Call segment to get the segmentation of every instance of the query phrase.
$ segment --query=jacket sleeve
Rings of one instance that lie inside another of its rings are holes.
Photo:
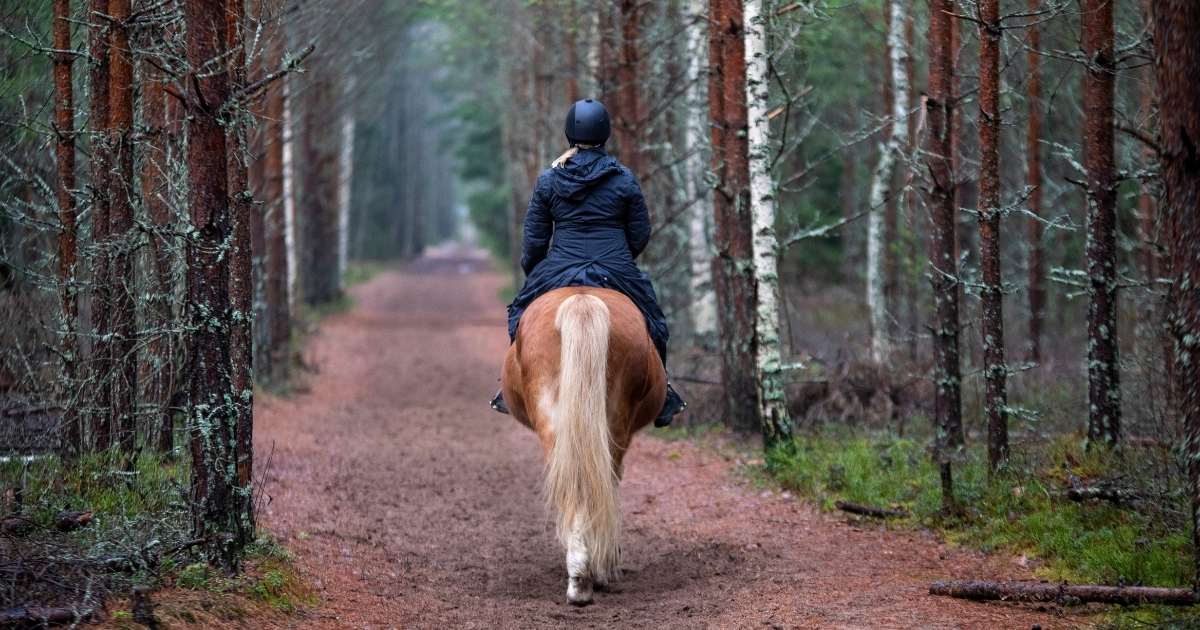
[[[521,264],[523,270],[527,276],[546,256],[553,231],[553,218],[550,211],[548,197],[542,178],[539,178],[528,206],[524,220],[523,229],[523,252]]]
[[[629,195],[627,201],[627,210],[625,230],[626,238],[632,255],[635,259],[642,253],[649,241],[652,230],[650,219],[644,196],[636,178],[630,175]]]

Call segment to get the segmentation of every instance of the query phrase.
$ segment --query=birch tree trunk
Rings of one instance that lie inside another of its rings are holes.
[[[1154,46],[1157,59],[1155,65],[1160,105],[1160,144],[1165,203],[1162,209],[1169,219],[1170,266],[1173,279],[1169,301],[1169,328],[1174,339],[1174,378],[1176,413],[1183,423],[1186,437],[1186,457],[1191,503],[1195,576],[1194,588],[1200,591],[1200,210],[1200,157],[1196,154],[1200,141],[1200,83],[1195,80],[1194,72],[1200,65],[1200,5],[1192,0],[1161,0],[1154,5]]]
[[[709,103],[712,139],[712,167],[717,179],[713,195],[715,257],[712,265],[718,315],[725,421],[733,429],[744,432],[758,431],[758,386],[756,380],[755,292],[749,190],[745,61],[742,0],[710,0],[710,48]]]
[[[750,211],[752,219],[752,244],[756,300],[755,311],[755,334],[757,338],[755,360],[758,389],[758,413],[765,446],[769,448],[790,438],[792,431],[784,387],[779,318],[778,240],[775,233],[776,205],[775,185],[770,171],[771,151],[769,132],[769,90],[768,57],[766,44],[767,16],[763,10],[764,0],[747,0],[745,7],[745,41],[748,132],[748,156],[750,176]]]
[[[283,250],[282,263],[286,268],[286,291],[284,296],[289,336],[291,315],[294,311],[297,293],[297,280],[299,263],[296,248],[297,237],[296,216],[297,194],[295,156],[295,136],[297,127],[295,119],[295,108],[293,96],[294,88],[291,77],[286,77],[281,80],[280,90],[284,93],[280,96],[282,112],[279,137],[281,144],[281,175],[282,235],[275,238],[282,238]],[[285,353],[290,342],[279,339],[282,351]]]
[[[225,131],[217,107],[202,107],[200,103],[226,103],[230,94],[228,72],[208,64],[226,54],[225,2],[186,2],[184,8],[187,37],[187,60],[190,68],[214,67],[210,72],[198,74],[190,86],[187,155],[192,227],[195,235],[188,248],[188,293],[190,321],[193,331],[190,366],[191,377],[189,426],[192,460],[191,493],[194,537],[204,539],[206,560],[231,572],[236,571],[249,515],[237,511],[249,503],[236,500],[240,491],[234,460],[237,437],[237,409],[228,402],[232,382],[229,375],[231,317],[228,281],[229,267],[228,244],[231,234]]]
[[[704,106],[704,92],[703,73],[707,72],[707,47],[704,38],[704,22],[696,18],[705,13],[704,0],[689,0],[687,20],[696,20],[687,27],[687,43],[688,65],[686,79],[694,85],[687,97],[687,116],[684,122],[684,138],[685,150],[691,153],[685,166],[687,198],[694,204],[688,213],[690,284],[693,331],[701,339],[711,336],[716,331],[716,307],[711,275],[712,259],[709,219],[712,213],[709,193],[700,186],[705,168],[703,144],[708,121]]]
[[[1117,185],[1114,169],[1114,136],[1113,113],[1115,72],[1113,12],[1113,0],[1084,0],[1083,5],[1082,47],[1088,63],[1084,81],[1085,144],[1084,148],[1088,198],[1086,251],[1089,301],[1088,318],[1088,360],[1089,403],[1088,444],[1101,443],[1115,446],[1120,436],[1121,399],[1117,335],[1116,218]]]
[[[980,25],[979,84],[980,191],[978,212],[980,260],[983,284],[981,291],[982,314],[981,331],[983,335],[989,470],[997,471],[1008,459],[1008,440],[1006,386],[1007,372],[1003,328],[1003,294],[1000,255],[1001,199],[1000,163],[999,52],[1001,29],[998,0],[981,0],[979,6]]]
[[[345,290],[345,280],[349,259],[349,230],[351,207],[351,191],[353,160],[355,119],[348,103],[341,117],[341,142],[339,156],[338,211],[338,278],[339,290]],[[349,75],[344,97],[349,100],[354,88],[354,77]]]
[[[58,275],[61,312],[59,329],[63,378],[66,391],[76,396],[76,367],[79,360],[76,333],[78,310],[76,277],[77,241],[76,209],[74,190],[76,186],[75,167],[74,95],[72,78],[74,56],[71,43],[70,0],[53,0],[53,46],[56,51],[53,59],[57,181],[56,192],[60,230],[58,237]],[[64,404],[65,444],[69,453],[78,454],[82,449],[82,432],[79,420],[77,400],[69,400]]]
[[[884,206],[893,194],[892,187],[897,163],[903,156],[908,129],[899,123],[908,114],[908,88],[905,70],[908,54],[903,35],[909,0],[891,0],[887,31],[889,53],[887,70],[893,86],[890,132],[879,148],[880,157],[873,176],[869,197],[868,218],[866,299],[870,318],[872,360],[882,364],[890,358],[891,342],[888,335],[890,310],[885,289],[887,248],[885,241],[885,227]]]

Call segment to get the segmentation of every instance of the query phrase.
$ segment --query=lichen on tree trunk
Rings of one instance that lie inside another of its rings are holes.
[[[780,333],[778,254],[779,245],[775,230],[776,214],[776,187],[771,172],[771,147],[769,131],[769,88],[767,40],[768,15],[763,12],[763,0],[747,0],[745,16],[746,93],[749,125],[748,136],[748,158],[750,174],[750,198],[752,222],[755,295],[756,374],[758,385],[758,413],[765,446],[769,447],[789,439],[792,433],[792,424],[786,401]]]
[[[1088,419],[1088,442],[1114,445],[1120,440],[1121,400],[1117,335],[1116,217],[1117,187],[1114,168],[1114,134],[1113,113],[1115,72],[1113,12],[1113,0],[1084,0],[1082,15],[1082,42],[1087,64],[1084,80],[1084,165],[1087,172],[1087,290],[1089,298],[1087,363],[1089,412]]]

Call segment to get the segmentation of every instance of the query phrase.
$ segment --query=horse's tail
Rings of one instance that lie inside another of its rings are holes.
[[[590,556],[588,561],[594,580],[604,583],[616,578],[619,560],[618,534],[619,530],[618,482],[612,456],[612,439],[607,416],[607,369],[610,322],[609,309],[602,300],[593,295],[576,294],[563,301],[557,312],[556,324],[561,336],[561,359],[557,400],[551,420],[554,442],[546,467],[545,486],[547,500],[558,512],[557,529],[560,540],[571,550],[571,535],[578,535]]]

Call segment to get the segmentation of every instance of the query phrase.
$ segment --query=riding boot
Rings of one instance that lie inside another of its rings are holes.
[[[663,407],[654,422],[654,426],[659,428],[668,426],[673,420],[674,416],[687,408],[687,404],[674,388],[669,379],[669,372],[668,374],[667,389]],[[656,341],[655,346],[660,355],[663,363],[664,371],[666,371],[666,347],[665,343]]]
[[[497,391],[490,403],[491,408],[496,411],[503,414],[509,414],[510,412],[503,398],[503,390],[501,389]]]

